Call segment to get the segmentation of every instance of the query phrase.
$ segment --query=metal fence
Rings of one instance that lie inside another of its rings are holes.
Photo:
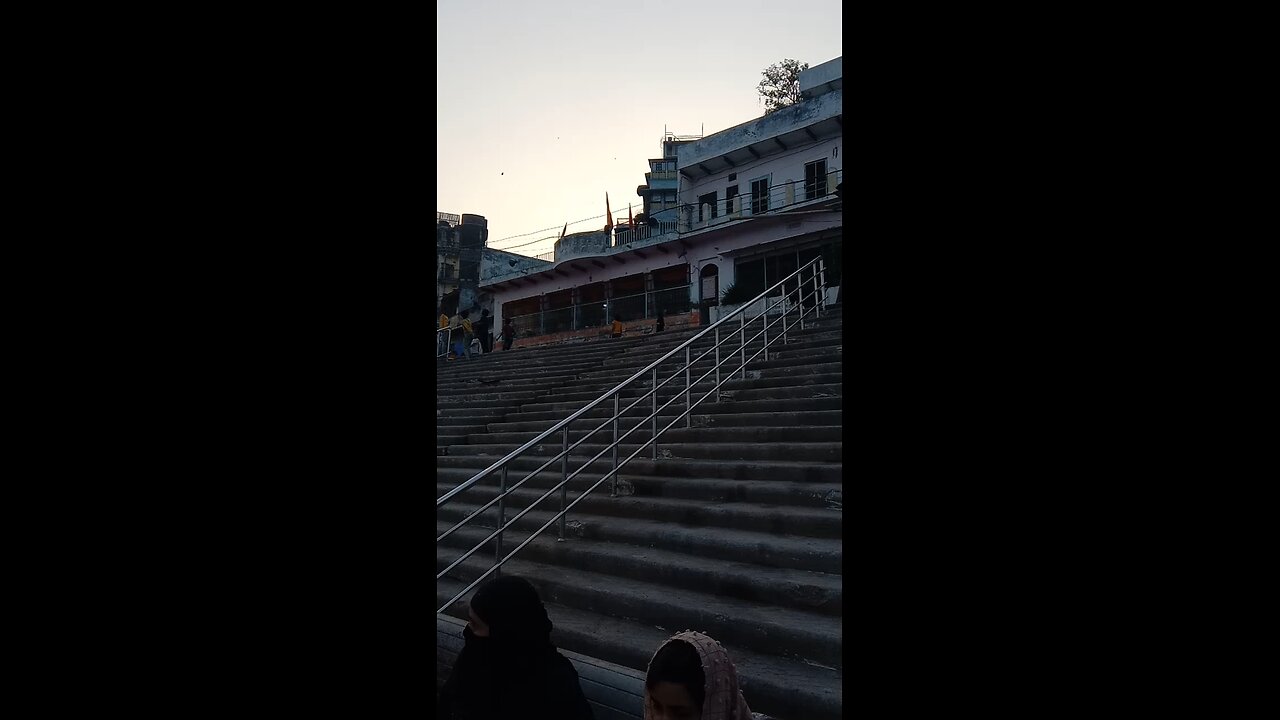
[[[542,311],[510,318],[513,322],[517,336],[521,337],[607,326],[617,317],[628,321],[655,318],[660,311],[669,314],[689,312],[692,306],[689,296],[690,284],[680,286],[649,291],[643,293],[579,304],[564,308]]]

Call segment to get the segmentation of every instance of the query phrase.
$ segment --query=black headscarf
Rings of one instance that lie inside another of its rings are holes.
[[[489,628],[488,637],[477,637],[469,627],[464,631],[465,643],[437,704],[439,716],[456,720],[460,718],[502,719],[513,718],[560,720],[589,720],[593,714],[582,692],[576,671],[568,660],[557,652],[550,638],[552,624],[537,592],[527,580],[516,576],[505,576],[481,586],[470,602],[471,609]]]
[[[476,593],[470,603],[470,607],[489,628],[489,637],[495,652],[507,656],[529,657],[555,651],[549,635],[553,627],[541,600],[532,585],[522,577],[506,576],[484,584]]]

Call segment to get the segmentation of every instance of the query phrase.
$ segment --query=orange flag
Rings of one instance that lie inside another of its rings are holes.
[[[634,226],[634,222],[632,214],[631,204],[629,202],[628,209],[628,226]]]
[[[608,196],[606,192],[606,222],[605,231],[608,232],[613,228],[613,222],[609,205]]]

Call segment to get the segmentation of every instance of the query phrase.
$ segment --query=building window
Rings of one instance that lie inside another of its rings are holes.
[[[759,214],[767,212],[769,208],[770,176],[751,181],[751,210],[752,214]]]
[[[734,214],[733,199],[739,194],[738,185],[731,185],[726,190],[726,214]]]
[[[827,162],[824,158],[805,165],[805,199],[810,200],[827,195]]]
[[[714,190],[713,192],[699,196],[698,201],[699,202],[698,215],[699,222],[717,217],[717,209],[716,205],[717,199],[717,194]],[[710,205],[709,213],[709,217],[704,217],[704,205]]]

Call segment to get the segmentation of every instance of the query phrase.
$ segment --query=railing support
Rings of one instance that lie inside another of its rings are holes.
[[[686,345],[685,352],[685,370],[686,390],[685,388],[686,410],[685,416],[686,422],[686,428],[691,428],[691,422],[690,416],[691,410],[691,374],[690,347]]]
[[[715,402],[720,402],[720,337],[719,328],[717,327],[714,334],[715,344],[715,370],[716,392]]]
[[[658,455],[657,432],[657,419],[658,403],[657,399],[658,373],[657,367],[655,367],[652,372],[652,435],[651,433],[653,459],[657,461]]]
[[[797,302],[799,313],[799,325],[801,330],[805,330],[804,321],[803,296],[803,283],[798,281],[797,284]]]
[[[504,465],[501,470],[499,499],[497,508],[498,516],[497,526],[499,530],[496,540],[495,555],[495,565],[497,565],[502,557],[503,539],[503,533],[502,529],[505,524],[505,496],[508,480],[508,465]],[[501,570],[500,565],[495,573],[495,577],[500,577]]]
[[[764,302],[765,308],[764,313],[763,340],[764,344],[762,356],[764,361],[768,362],[768,350],[769,344],[768,327],[770,323],[768,316],[768,298]]]
[[[813,271],[814,297],[815,305],[815,318],[820,317],[819,302],[819,281],[817,268],[814,266]]]
[[[562,543],[565,539],[566,517],[564,513],[567,502],[567,489],[568,465],[569,425],[566,425],[563,430],[562,452],[564,453],[562,459],[562,484],[560,488],[560,506],[561,514],[559,520],[559,534],[558,541]]]
[[[820,257],[819,260],[819,272],[821,281],[822,295],[822,306],[823,314],[825,314],[825,291],[827,288],[825,278],[825,259]]]
[[[740,315],[740,337],[741,379],[746,380],[746,371],[745,367],[746,361],[745,329],[746,323],[746,309]]]
[[[613,445],[612,451],[613,471],[611,497],[617,497],[618,477],[618,454],[619,436],[618,423],[620,411],[620,392],[614,394],[614,409],[612,425]]]

